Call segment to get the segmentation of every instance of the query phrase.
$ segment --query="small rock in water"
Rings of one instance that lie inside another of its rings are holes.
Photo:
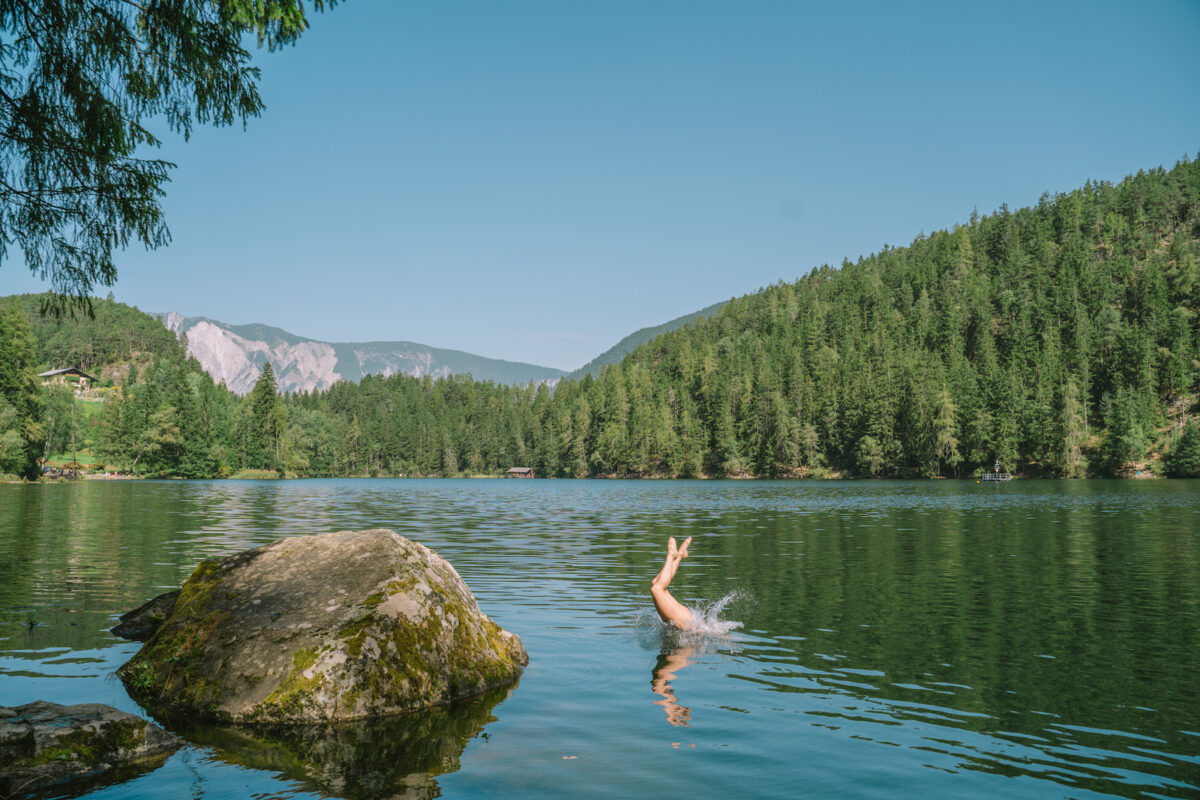
[[[133,658],[117,672],[134,695],[150,704],[226,722],[292,723],[362,719],[441,705],[515,682],[529,659],[518,637],[502,629],[480,611],[469,590],[452,566],[433,551],[385,529],[291,537],[229,558],[204,560],[186,581],[166,620]]]
[[[77,793],[83,789],[127,779],[157,767],[184,742],[144,719],[101,704],[60,705],[42,700],[16,707],[0,707],[0,797],[27,797],[48,794]]]
[[[134,641],[147,641],[158,629],[170,614],[181,591],[177,589],[162,594],[120,617],[120,623],[110,630],[114,635]]]

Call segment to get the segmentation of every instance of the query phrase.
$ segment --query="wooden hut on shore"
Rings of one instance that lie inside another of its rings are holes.
[[[69,377],[77,377],[81,390],[86,390],[88,382],[96,383],[97,379],[89,374],[77,368],[62,368],[39,373],[38,377],[42,379],[43,385],[47,385],[56,382],[67,384]]]
[[[524,467],[512,467],[507,472],[506,476],[509,478],[536,478],[536,473],[532,468]]]

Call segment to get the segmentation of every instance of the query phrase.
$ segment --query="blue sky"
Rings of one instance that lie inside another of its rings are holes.
[[[295,48],[257,55],[267,110],[247,128],[199,129],[187,143],[172,138],[159,154],[178,164],[164,204],[174,243],[154,252],[133,248],[120,255],[116,299],[153,311],[175,310],[234,323],[262,322],[328,341],[406,340],[565,369],[576,368],[629,333],[829,263],[869,253],[1007,204],[1014,209],[1092,179],[1116,181],[1139,169],[1170,165],[1200,149],[1200,2],[877,3],[586,1],[505,2],[350,0],[319,16]],[[40,291],[43,286],[16,260],[0,264],[0,293]]]

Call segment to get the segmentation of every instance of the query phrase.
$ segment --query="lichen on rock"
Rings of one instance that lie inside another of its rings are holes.
[[[182,740],[139,717],[96,703],[66,706],[44,701],[37,701],[20,706],[0,708],[0,797],[35,796],[48,792],[77,791],[83,786],[92,787],[125,779],[157,767],[182,744]]]
[[[204,560],[184,584],[167,619],[118,674],[135,696],[149,703],[222,721],[282,723],[362,719],[437,706],[514,682],[529,659],[519,639],[483,614],[455,568],[430,549],[385,529],[290,538],[222,559]]]

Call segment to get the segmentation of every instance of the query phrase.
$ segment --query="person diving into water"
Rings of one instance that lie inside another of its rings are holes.
[[[651,593],[657,610],[663,621],[669,623],[682,630],[690,630],[694,624],[693,613],[671,595],[668,589],[681,561],[688,556],[688,548],[692,538],[685,539],[682,546],[678,546],[675,537],[670,537],[668,543],[668,552],[663,566],[651,585]]]

